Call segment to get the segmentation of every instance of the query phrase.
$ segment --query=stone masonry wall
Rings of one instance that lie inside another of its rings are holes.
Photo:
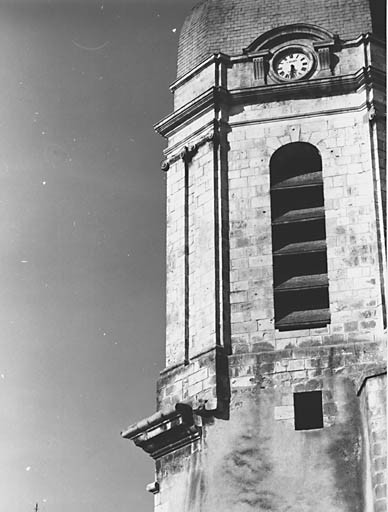
[[[208,144],[199,149],[189,167],[189,196],[188,200],[189,218],[189,237],[188,244],[189,252],[188,265],[189,281],[188,286],[189,298],[189,323],[188,327],[189,343],[189,354],[191,358],[205,350],[215,346],[216,315],[215,310],[216,306],[215,287],[215,236],[214,213],[214,173],[207,171],[212,169],[214,165],[213,149]]]
[[[173,91],[174,95],[174,109],[177,110],[202,94],[216,84],[216,73],[214,64],[210,64],[205,69],[201,69],[198,73],[193,74],[190,80],[184,81]],[[252,61],[242,59],[241,61],[233,63],[233,66],[226,66],[227,71],[220,74],[221,85],[228,88],[229,90],[253,87],[259,85],[254,76]],[[333,59],[336,63],[334,67],[335,76],[351,74],[365,66],[365,52],[364,45],[349,46],[333,52]],[[373,52],[373,65],[382,68],[383,66],[384,52],[380,45],[375,45]],[[312,41],[306,40],[299,40],[300,43],[313,49]],[[313,80],[319,76],[319,68],[312,77]]]
[[[181,159],[172,165],[168,173],[167,184],[167,333],[166,367],[184,363],[186,350],[192,357],[215,346],[215,282],[214,257],[215,251],[214,202],[213,149],[208,143],[199,149],[197,153],[187,165]]]
[[[244,112],[229,118],[233,128],[229,136],[230,148],[229,157],[231,289],[231,305],[232,344],[234,352],[256,349],[264,344],[280,350],[290,344],[336,344],[378,338],[383,332],[379,267],[370,138],[367,112],[342,113],[299,120],[262,123],[258,120],[256,126],[252,121],[262,108],[251,106],[249,110],[249,124],[245,125],[240,119],[248,120]],[[288,332],[276,332],[273,323],[274,315],[272,297],[271,217],[269,199],[269,162],[272,155],[282,145],[297,141],[308,142],[317,147],[322,157],[324,186],[331,323],[328,327]],[[285,113],[287,107],[296,113],[302,110],[295,102],[267,105],[273,115]],[[316,108],[325,104],[319,99],[313,101]],[[331,101],[333,106],[345,101],[338,98]]]
[[[184,166],[181,161],[177,161],[169,170],[166,189],[167,195],[166,215],[167,224],[166,287],[166,366],[172,366],[179,363],[183,363],[185,355],[185,311],[184,307],[185,271],[184,221],[185,215],[184,209],[185,199]]]

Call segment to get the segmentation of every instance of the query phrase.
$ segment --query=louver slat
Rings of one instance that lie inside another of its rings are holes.
[[[328,281],[327,274],[318,274],[314,275],[295,276],[275,287],[275,292],[288,292],[306,289],[322,288],[328,286]]]
[[[322,326],[327,324],[330,320],[330,314],[329,309],[326,308],[322,309],[299,311],[295,311],[278,320],[277,324],[277,328],[284,330],[287,328],[291,328],[293,329],[300,328],[302,329],[306,327],[310,328]]]
[[[313,240],[315,241],[298,242],[289,244],[274,252],[274,256],[285,256],[297,254],[304,254],[316,252],[324,252],[326,249],[326,240]]]
[[[316,171],[295,176],[287,178],[271,186],[271,190],[294,189],[300,187],[306,187],[317,186],[322,185],[322,171]]]
[[[320,207],[309,208],[289,211],[278,217],[273,221],[272,225],[278,225],[291,223],[312,221],[310,220],[324,219],[324,208],[320,206]]]
[[[325,219],[323,180],[321,166],[322,162],[319,153],[315,147],[307,143],[292,143],[279,148],[272,157],[270,165],[271,180],[272,244],[273,250],[275,327],[281,331],[321,327],[330,322],[327,267]]]

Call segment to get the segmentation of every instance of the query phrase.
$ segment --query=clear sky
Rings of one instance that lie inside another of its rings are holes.
[[[152,125],[172,110],[168,86],[175,78],[177,44],[180,26],[196,0],[0,0],[1,95],[0,108],[0,323],[0,512],[30,512],[38,501],[41,512],[152,512],[153,496],[145,492],[145,485],[154,480],[152,460],[120,435],[121,429],[155,412],[155,384],[163,365],[165,328],[164,177],[159,167],[164,141],[153,132]]]

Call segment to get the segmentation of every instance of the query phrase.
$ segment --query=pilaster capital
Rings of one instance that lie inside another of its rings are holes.
[[[208,143],[212,143],[214,145],[218,145],[219,141],[218,128],[214,128],[208,131],[197,139],[196,142],[186,145],[182,149],[182,145],[178,148],[171,154],[165,159],[161,163],[161,171],[167,172],[170,168],[172,164],[180,160],[186,164],[190,164],[195,155],[197,154],[199,149],[203,146]]]

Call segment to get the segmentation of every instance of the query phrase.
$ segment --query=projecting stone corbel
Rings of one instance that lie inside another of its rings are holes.
[[[197,153],[199,148],[198,144],[194,144],[192,145],[184,148],[180,155],[181,160],[182,160],[187,164],[191,163],[191,162],[193,158]]]
[[[212,130],[205,134],[194,143],[187,146],[185,146],[182,150],[182,146],[167,158],[161,162],[161,169],[163,172],[167,172],[173,164],[180,160],[184,161],[187,165],[190,163],[201,147],[208,143],[212,143],[214,145],[218,145],[219,140],[219,136],[217,130]]]
[[[152,458],[157,459],[178,449],[194,442],[201,438],[201,428],[196,421],[191,406],[183,403],[177,403],[175,407],[165,411],[159,411],[150,417],[131,426],[125,431],[121,433],[122,437],[133,441],[138,446],[151,455]]]
[[[170,167],[170,163],[169,160],[163,160],[161,163],[161,169],[163,172],[167,172],[168,171]]]

